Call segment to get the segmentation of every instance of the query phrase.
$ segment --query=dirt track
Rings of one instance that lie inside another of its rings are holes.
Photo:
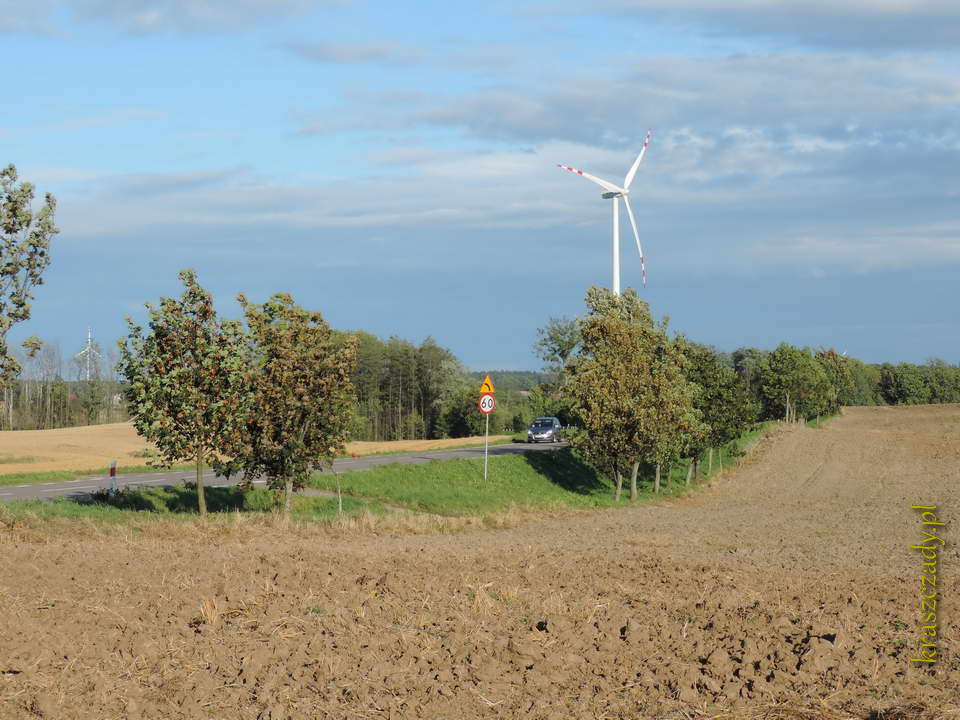
[[[209,530],[132,539],[89,532],[79,539],[19,528],[0,532],[0,717],[472,718],[707,717],[733,709],[738,716],[785,701],[820,707],[823,717],[867,717],[875,709],[911,708],[901,719],[960,710],[960,658],[956,656],[960,595],[956,528],[960,491],[960,406],[850,409],[824,429],[791,428],[767,439],[744,466],[690,499],[623,510],[528,521],[511,528],[440,535],[351,534],[340,538],[307,529]],[[927,669],[911,663],[919,635],[920,556],[907,548],[923,538],[913,504],[938,505],[949,523],[940,560],[940,663]],[[205,542],[201,561],[190,542]]]

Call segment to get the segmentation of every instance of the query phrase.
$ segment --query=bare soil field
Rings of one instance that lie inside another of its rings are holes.
[[[138,435],[131,423],[115,423],[102,425],[46,430],[8,431],[0,433],[0,474],[62,470],[89,470],[101,467],[108,468],[112,459],[122,466],[146,465],[149,460],[146,452],[154,447]],[[420,440],[385,442],[352,442],[347,445],[347,451],[359,455],[387,452],[414,452],[483,443],[483,436],[442,440]],[[491,436],[490,442],[505,440],[511,436]]]
[[[511,527],[428,534],[406,533],[400,524],[339,529],[235,521],[160,524],[139,532],[84,526],[57,528],[0,526],[0,712],[2,718],[826,718],[897,719],[960,717],[958,513],[960,506],[960,406],[849,409],[822,429],[786,427],[768,436],[739,468],[685,499],[601,512],[517,518]],[[939,663],[918,665],[922,557],[909,547],[923,540],[919,514],[910,505],[935,505],[946,527],[934,527],[947,544],[939,552]]]

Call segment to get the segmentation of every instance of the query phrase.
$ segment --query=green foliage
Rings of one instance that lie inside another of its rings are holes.
[[[359,331],[354,333],[340,333],[344,338],[354,335],[359,343],[356,369],[351,378],[357,397],[356,421],[352,438],[363,440],[389,440],[439,438],[454,435],[447,425],[447,414],[460,387],[465,384],[467,376],[462,366],[449,350],[439,346],[433,338],[427,338],[419,347],[394,336],[385,342],[370,333]]]
[[[841,405],[868,406],[884,404],[884,400],[881,396],[879,387],[880,375],[879,368],[873,365],[868,365],[855,358],[848,358],[848,367],[850,371],[853,387],[849,396],[838,400]]]
[[[0,260],[0,388],[8,386],[20,372],[20,364],[10,354],[6,339],[8,332],[15,323],[29,319],[31,312],[32,288],[43,283],[42,273],[50,262],[49,251],[51,238],[60,231],[54,224],[56,201],[52,195],[47,194],[42,208],[36,214],[33,209],[34,187],[29,183],[17,184],[17,170],[12,164],[0,171],[0,242],[2,249]],[[32,336],[22,344],[29,356],[34,356],[39,348],[39,340]]]
[[[561,377],[560,383],[563,384],[566,374],[575,358],[575,353],[582,340],[578,320],[565,317],[558,318],[550,317],[546,326],[537,330],[537,339],[533,347],[535,353],[544,361],[546,371]]]
[[[238,299],[243,308],[248,328],[245,363],[240,375],[240,383],[244,389],[243,398],[236,411],[240,419],[221,449],[229,459],[214,465],[228,474],[242,469],[247,479],[265,476],[269,487],[286,490],[288,510],[291,492],[301,487],[316,465],[330,466],[337,455],[343,453],[352,418],[354,398],[350,377],[355,367],[358,341],[352,338],[344,340],[336,336],[319,313],[299,308],[288,294],[277,294],[261,305],[252,304],[241,294]]]
[[[186,288],[180,299],[163,298],[158,309],[148,304],[151,331],[144,336],[143,329],[128,319],[129,336],[119,342],[121,357],[118,369],[127,382],[124,394],[133,423],[138,432],[157,446],[161,465],[190,460],[197,462],[198,498],[201,513],[205,511],[201,472],[203,462],[221,451],[238,431],[243,390],[241,371],[244,361],[240,330],[236,323],[220,320],[214,310],[212,298],[199,284],[193,271],[185,270],[178,275]]]
[[[880,366],[880,392],[887,403],[893,405],[907,405],[922,404],[930,402],[931,394],[923,369],[918,366],[906,363],[895,365],[887,363]]]
[[[575,444],[593,465],[602,468],[616,479],[618,491],[628,466],[636,461],[660,464],[675,456],[683,446],[705,431],[693,402],[698,388],[685,378],[682,343],[668,338],[666,321],[658,324],[651,317],[647,304],[638,298],[633,290],[627,290],[621,297],[594,286],[587,293],[588,316],[581,322],[582,342],[572,377],[567,387],[585,434],[575,439]]]
[[[462,384],[453,396],[443,419],[444,426],[450,438],[484,435],[486,418],[478,409],[479,384]],[[518,393],[498,389],[496,393],[497,406],[489,417],[489,431],[491,435],[507,434],[520,431],[515,429],[520,422],[520,429],[525,429],[531,419],[527,405]]]
[[[720,355],[713,348],[689,342],[683,349],[686,360],[685,372],[687,379],[696,384],[700,390],[696,397],[694,404],[707,428],[707,432],[693,438],[685,454],[696,455],[708,448],[720,447],[740,436],[756,421],[759,407],[745,384],[733,369],[723,363]]]
[[[799,417],[809,418],[818,415],[829,415],[837,410],[837,391],[830,382],[822,365],[816,361],[809,350],[797,348],[784,342],[778,348],[769,354],[761,368],[760,377],[765,416],[769,418],[780,417],[791,421]]]
[[[769,351],[756,348],[742,347],[734,351],[731,356],[733,368],[750,393],[756,397],[760,398],[761,371],[766,361]]]
[[[473,383],[478,389],[486,374],[491,375],[498,395],[502,392],[508,392],[519,391],[528,392],[539,385],[549,380],[548,374],[542,372],[532,371],[499,370],[495,369],[488,371],[472,371],[467,374]]]

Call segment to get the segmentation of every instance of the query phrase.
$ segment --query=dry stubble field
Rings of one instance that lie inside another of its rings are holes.
[[[0,433],[0,474],[39,472],[59,470],[91,470],[99,467],[108,468],[112,459],[122,466],[146,465],[150,459],[145,453],[154,447],[137,434],[131,422],[100,425],[44,430],[7,431]],[[414,452],[452,447],[469,444],[483,444],[483,436],[440,440],[413,440],[382,442],[362,441],[347,443],[347,452],[359,455],[407,451]],[[489,438],[491,442],[507,440],[510,436],[500,435]]]
[[[956,534],[960,472],[960,406],[850,409],[823,429],[788,428],[769,436],[740,468],[688,499],[621,510],[517,519],[511,528],[414,535],[389,525],[337,530],[232,522],[187,526],[158,523],[134,537],[95,528],[6,527],[0,530],[0,714],[5,718],[691,718],[705,717],[878,718],[960,717],[960,661],[957,656],[960,561]],[[909,662],[919,637],[920,556],[907,548],[923,537],[913,504],[938,505],[948,522],[941,561],[940,664],[921,668]]]

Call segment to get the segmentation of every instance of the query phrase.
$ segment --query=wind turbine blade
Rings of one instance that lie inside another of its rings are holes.
[[[624,189],[617,186],[607,181],[603,180],[581,170],[571,167],[559,164],[556,166],[584,177],[599,185],[609,191],[619,193],[623,193]]]
[[[630,222],[634,235],[641,263],[642,277],[643,286],[646,287],[646,280],[645,261],[639,238],[634,216],[630,205],[628,196],[624,196],[624,200]]]
[[[629,190],[631,184],[648,147],[651,137],[651,131],[648,130],[641,150],[637,158],[627,174],[624,183],[624,187]]]

